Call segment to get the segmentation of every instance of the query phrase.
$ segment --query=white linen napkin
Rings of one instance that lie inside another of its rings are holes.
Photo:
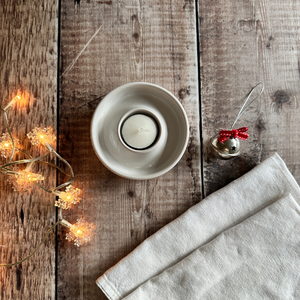
[[[175,265],[169,268],[162,273],[143,284],[124,299],[128,300],[163,300],[170,299],[174,300],[213,299],[300,299],[300,273],[300,208],[290,194],[272,204],[239,224],[225,231],[209,243],[199,248]]]
[[[110,300],[122,299],[148,280],[164,271],[178,262],[198,248],[211,241],[222,232],[236,225],[289,193],[299,202],[300,198],[300,190],[295,180],[280,157],[276,153],[246,174],[218,191],[209,196],[146,240],[130,254],[109,270],[96,281],[97,284]]]

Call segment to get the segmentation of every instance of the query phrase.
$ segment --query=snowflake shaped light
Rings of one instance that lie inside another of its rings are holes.
[[[4,132],[0,138],[0,148],[1,156],[5,158],[7,158],[11,156],[13,148],[13,143],[9,134]],[[17,147],[18,148],[20,147],[18,138],[17,140],[15,137],[14,140],[15,149],[14,153],[17,153],[18,151]]]
[[[75,225],[73,225],[63,218],[62,214],[63,208],[68,208],[73,204],[77,203],[80,199],[80,190],[75,188],[71,187],[75,179],[74,171],[69,163],[53,149],[53,145],[56,139],[56,134],[51,127],[43,128],[36,127],[30,132],[27,135],[33,145],[42,145],[49,151],[41,157],[33,158],[23,147],[19,147],[18,140],[12,136],[9,124],[9,120],[7,115],[11,108],[17,104],[21,107],[22,102],[24,105],[26,101],[30,97],[26,91],[19,91],[4,108],[1,108],[1,112],[3,113],[8,135],[4,134],[0,140],[0,154],[8,160],[2,165],[0,165],[0,174],[7,175],[10,179],[9,181],[13,183],[13,188],[19,190],[28,190],[34,183],[48,193],[57,195],[59,193],[59,198],[54,205],[59,206],[59,220],[49,228],[45,237],[33,252],[24,259],[14,263],[8,263],[0,264],[0,267],[9,267],[17,265],[29,259],[39,248],[45,241],[47,237],[56,226],[60,224],[70,229],[70,233],[66,236],[68,240],[74,240],[76,246],[78,246],[87,241],[90,241],[94,225],[86,223],[83,219],[79,219]],[[40,183],[44,178],[42,175],[31,172],[31,166],[38,162],[43,163],[63,173],[68,177],[68,181],[61,184],[53,189],[49,189]],[[48,161],[44,161],[49,155],[54,155],[69,168],[68,174],[58,166]],[[13,151],[19,150],[20,154],[24,154],[25,158],[13,160]],[[27,164],[26,170],[19,171],[17,166]],[[73,62],[64,73],[72,68],[74,64]],[[63,193],[58,190],[67,187]],[[101,27],[100,27],[93,37],[97,34]],[[83,51],[76,57],[78,58]],[[49,91],[53,89],[53,85]]]
[[[49,145],[53,143],[56,139],[56,137],[52,127],[43,128],[43,129],[37,127],[27,134],[28,138],[29,138],[32,145]]]
[[[57,195],[60,198],[54,203],[59,209],[59,219],[47,232],[46,236],[33,252],[26,258],[14,263],[0,264],[0,267],[8,267],[20,264],[31,257],[44,242],[52,230],[56,226],[60,224],[70,229],[70,232],[66,235],[66,239],[70,241],[74,241],[74,245],[79,246],[91,240],[94,227],[93,224],[89,224],[83,219],[78,219],[76,224],[73,225],[63,218],[62,213],[63,209],[67,209],[80,201],[82,191],[72,185],[75,179],[74,171],[69,163],[53,149],[52,145],[56,139],[56,134],[51,127],[43,128],[36,127],[30,132],[27,135],[33,145],[42,145],[48,149],[47,153],[40,157],[34,158],[21,147],[18,139],[14,138],[11,132],[8,120],[7,113],[15,103],[18,103],[22,98],[20,95],[16,96],[1,110],[4,114],[7,130],[0,138],[0,153],[2,157],[7,158],[7,161],[2,165],[0,165],[0,173],[4,175],[8,175],[8,181],[12,183],[14,191],[30,191],[34,184],[51,194]],[[63,173],[68,177],[68,181],[61,184],[53,189],[49,189],[41,184],[44,179],[43,175],[32,172],[33,165],[40,162],[45,164],[58,170]],[[70,169],[68,173],[56,165],[48,161],[43,161],[51,155],[54,155]],[[25,158],[18,160],[13,160],[12,151],[19,151]],[[24,166],[26,163],[26,168],[20,171],[19,166]],[[59,190],[66,187],[64,192]]]
[[[69,241],[74,241],[74,244],[78,247],[85,243],[89,242],[91,240],[93,233],[94,228],[93,224],[88,224],[83,218],[79,218],[81,219],[78,219],[76,224],[75,224],[70,227],[70,232],[66,235],[66,239]]]
[[[16,191],[30,191],[32,187],[32,184],[37,183],[45,179],[44,178],[42,175],[41,175],[30,171],[25,169],[26,170],[18,171],[17,171],[15,175],[9,177],[8,181],[13,184],[13,189]]]
[[[81,196],[82,192],[81,190],[71,185],[69,185],[64,192],[55,192],[56,195],[60,197],[59,198],[56,202],[55,200],[55,206],[56,206],[63,209],[67,209],[71,207],[72,205],[77,203],[81,200]]]

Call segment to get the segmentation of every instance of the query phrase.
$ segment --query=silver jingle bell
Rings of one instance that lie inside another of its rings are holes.
[[[225,160],[227,160],[237,156],[240,154],[240,143],[239,139],[238,139],[231,137],[227,139],[224,143],[222,143],[218,140],[219,134],[214,135],[210,140],[210,145],[213,151],[214,155],[218,158]]]

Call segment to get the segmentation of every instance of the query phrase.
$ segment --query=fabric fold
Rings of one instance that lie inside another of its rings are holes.
[[[209,243],[199,248],[181,261],[140,286],[124,299],[129,300],[161,300],[170,299],[174,300],[191,299],[239,299],[243,300],[250,299],[299,299],[300,293],[299,281],[300,259],[299,247],[300,243],[300,208],[290,194],[268,206],[239,224],[225,231]]]
[[[177,263],[189,255],[195,250],[211,241],[222,232],[240,223],[285,195],[289,193],[299,202],[300,196],[299,186],[280,157],[276,153],[243,176],[201,201],[175,220],[170,223],[146,240],[131,253],[116,265],[110,269],[95,282],[101,288],[110,300],[122,299],[150,279],[156,276]]]

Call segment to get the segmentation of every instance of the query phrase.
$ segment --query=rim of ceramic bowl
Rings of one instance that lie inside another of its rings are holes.
[[[172,169],[179,161],[182,157],[186,149],[188,143],[189,137],[189,124],[187,116],[185,111],[182,105],[178,99],[170,92],[164,88],[158,85],[152,83],[144,82],[131,82],[133,83],[128,83],[120,86],[114,89],[107,94],[101,101],[97,106],[94,112],[91,120],[90,131],[90,137],[93,149],[98,158],[105,167],[113,173],[119,176],[127,179],[136,180],[146,180],[155,178],[160,176],[166,173]],[[109,97],[111,93],[115,92],[118,89],[129,87],[134,85],[138,85],[143,86],[141,85],[150,86],[156,88],[162,91],[172,98],[179,108],[182,114],[185,121],[186,128],[185,135],[185,140],[179,155],[177,157],[172,164],[160,171],[154,173],[150,173],[145,175],[132,176],[117,172],[117,171],[113,170],[99,154],[95,148],[92,131],[93,129],[93,124],[96,112],[101,105],[105,100],[105,99]]]

